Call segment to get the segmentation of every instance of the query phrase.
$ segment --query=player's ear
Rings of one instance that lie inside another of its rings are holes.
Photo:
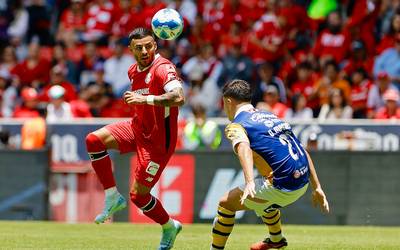
[[[153,43],[154,41],[154,47],[156,51],[157,49],[157,43],[154,39]]]

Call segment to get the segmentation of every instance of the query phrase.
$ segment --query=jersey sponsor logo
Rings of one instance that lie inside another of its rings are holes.
[[[151,72],[150,72],[146,75],[145,79],[145,83],[148,84],[149,84],[150,81],[152,76]]]
[[[141,89],[133,90],[134,93],[141,94],[141,95],[145,94],[149,94],[149,88],[143,88]]]
[[[275,126],[271,129],[268,130],[268,134],[273,137],[274,136],[285,131],[291,130],[291,126],[287,123],[285,122],[283,122]]]
[[[301,175],[300,171],[298,170],[296,170],[293,175],[294,178],[296,179],[300,177]]]
[[[152,161],[150,161],[146,169],[146,172],[153,176],[155,176],[156,175],[158,171],[160,166],[159,164]],[[148,181],[150,180],[145,179]]]

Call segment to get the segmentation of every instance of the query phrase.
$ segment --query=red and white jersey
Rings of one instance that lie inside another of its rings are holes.
[[[115,11],[114,6],[112,2],[108,2],[101,6],[96,4],[91,6],[88,10],[87,12],[86,21],[87,32],[90,33],[95,33],[106,34],[110,33],[114,19],[114,15]]]
[[[369,91],[372,85],[372,83],[368,80],[364,80],[358,85],[353,85],[351,91],[351,105],[353,108],[356,107],[366,107],[368,96]]]
[[[344,31],[336,34],[331,33],[329,30],[324,30],[317,39],[313,50],[314,54],[319,57],[330,55],[339,63],[344,59],[348,51],[349,47],[349,42],[350,42],[348,33]]]
[[[133,112],[133,119],[132,126],[137,143],[144,145],[151,145],[152,149],[158,152],[167,152],[175,148],[177,137],[177,129],[178,107],[167,107],[144,104],[146,105],[136,105],[132,106]],[[152,64],[147,68],[143,70],[139,69],[136,63],[131,66],[128,71],[128,75],[131,82],[131,90],[142,95],[161,95],[177,87],[182,87],[181,81],[177,75],[175,66],[168,60],[157,54]]]

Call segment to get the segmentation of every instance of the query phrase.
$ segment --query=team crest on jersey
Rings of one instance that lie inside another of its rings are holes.
[[[150,72],[146,75],[145,82],[146,84],[150,84],[149,83],[151,79],[151,75],[152,77],[151,72]]]

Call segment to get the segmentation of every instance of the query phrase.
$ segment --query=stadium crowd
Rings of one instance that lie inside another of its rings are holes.
[[[184,81],[187,101],[181,112],[182,119],[192,116],[192,110],[205,109],[207,116],[222,116],[221,88],[224,83],[237,77],[252,83],[254,90],[253,104],[261,109],[269,110],[283,118],[317,118],[321,120],[348,118],[400,118],[400,0],[321,0],[317,1],[295,0],[203,0],[199,1],[183,0],[166,1],[144,0],[0,0],[0,117],[39,117],[38,104],[47,104],[47,117],[49,121],[68,119],[75,117],[130,117],[130,108],[122,102],[121,95],[131,86],[126,71],[134,60],[127,47],[127,36],[132,29],[139,26],[150,27],[151,18],[159,10],[165,7],[177,9],[184,18],[184,31],[176,41],[159,41],[159,53],[168,58],[176,65]]]

